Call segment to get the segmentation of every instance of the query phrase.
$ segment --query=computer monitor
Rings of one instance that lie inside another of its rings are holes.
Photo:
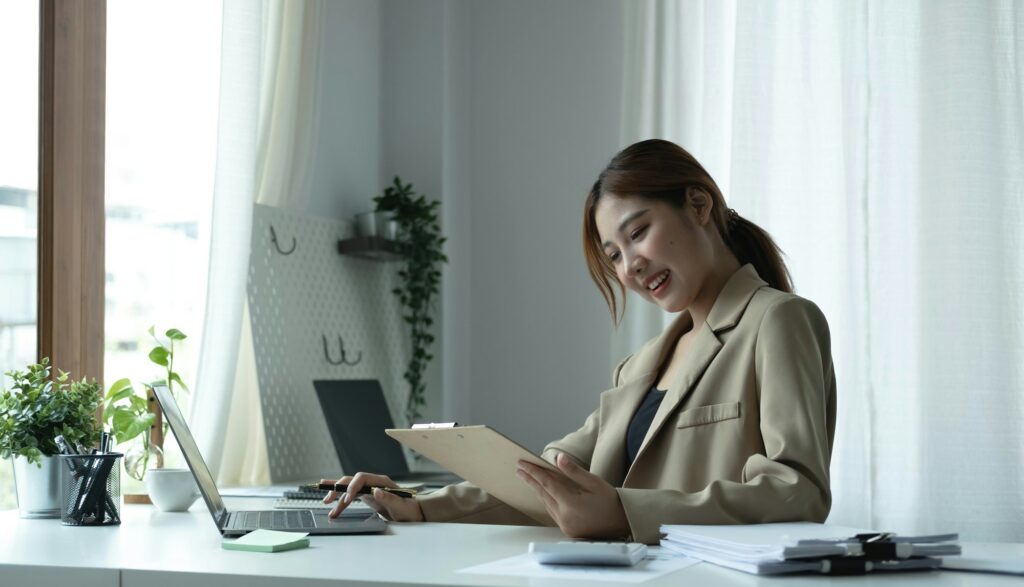
[[[405,477],[410,471],[400,444],[385,434],[384,430],[395,426],[378,380],[314,380],[314,387],[321,405],[328,428],[344,472],[349,475],[362,471],[388,475],[392,477]]]

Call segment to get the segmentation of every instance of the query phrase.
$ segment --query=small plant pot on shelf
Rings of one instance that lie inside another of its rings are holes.
[[[359,237],[368,237],[395,241],[398,236],[398,223],[394,218],[393,214],[389,212],[377,211],[356,214],[355,221],[356,235]]]

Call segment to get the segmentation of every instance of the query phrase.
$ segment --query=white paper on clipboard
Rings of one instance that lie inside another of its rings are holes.
[[[518,460],[524,460],[557,472],[554,466],[495,430],[486,426],[465,426],[458,427],[423,429],[387,429],[386,433],[404,445],[432,460],[512,507],[547,526],[556,525],[531,487],[516,475]]]

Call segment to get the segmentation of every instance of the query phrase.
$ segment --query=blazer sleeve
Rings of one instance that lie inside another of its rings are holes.
[[[829,465],[835,425],[835,379],[831,357],[829,332],[825,318],[812,302],[793,296],[767,309],[758,331],[754,355],[761,432],[765,453],[751,455],[744,464],[740,480],[715,480],[697,493],[663,490],[617,488],[635,541],[654,544],[660,540],[660,524],[742,524],[793,521],[824,521],[830,509]]]
[[[539,525],[536,521],[487,493],[482,489],[468,482],[456,484],[417,498],[426,520],[432,522],[455,522],[524,525]],[[599,430],[598,410],[594,411],[586,420],[581,428],[546,446],[541,456],[553,464],[558,453],[564,452],[588,469]],[[617,387],[624,366],[629,361],[629,356],[617,365],[613,373],[613,381]]]

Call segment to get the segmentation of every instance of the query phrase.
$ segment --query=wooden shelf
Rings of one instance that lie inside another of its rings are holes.
[[[339,254],[347,255],[369,260],[380,261],[396,261],[402,259],[398,252],[398,246],[395,241],[379,237],[357,237],[338,241]]]

